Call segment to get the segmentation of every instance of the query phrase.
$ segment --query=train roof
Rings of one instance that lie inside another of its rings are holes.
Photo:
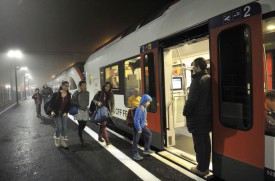
[[[170,6],[163,9],[159,13],[156,19],[152,21],[148,22],[144,25],[138,26],[130,33],[125,32],[120,34],[113,38],[111,42],[108,43],[89,56],[86,64],[88,64],[92,61],[97,60],[110,62],[122,60],[139,54],[139,47],[147,43],[167,37],[185,30],[194,26],[198,25],[202,23],[206,23],[209,19],[225,12],[244,5],[256,1],[254,0],[203,0],[181,0],[176,3]],[[261,0],[257,2],[262,3],[263,13],[275,10],[275,4],[274,0]],[[130,31],[131,27],[128,30]]]

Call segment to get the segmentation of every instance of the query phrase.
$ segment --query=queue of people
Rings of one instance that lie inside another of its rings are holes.
[[[41,94],[39,89],[37,88],[34,95],[31,97],[35,100],[37,116],[41,116],[41,109],[42,97],[45,104],[51,96],[51,103],[52,109],[51,116],[55,119],[56,129],[54,136],[54,144],[58,147],[68,148],[67,137],[66,133],[69,109],[73,105],[78,107],[78,113],[74,117],[78,122],[78,135],[82,146],[87,145],[84,141],[82,133],[91,114],[99,108],[97,107],[105,106],[113,117],[115,110],[115,101],[111,83],[107,82],[103,85],[101,90],[97,92],[89,105],[89,93],[87,90],[87,85],[85,81],[80,81],[78,85],[80,89],[71,96],[68,90],[69,88],[69,82],[63,81],[58,93],[57,92],[53,94],[51,89],[45,84]],[[209,168],[211,152],[211,142],[209,133],[212,131],[211,84],[211,79],[206,70],[207,66],[206,60],[203,58],[197,58],[192,62],[193,70],[192,81],[190,87],[188,97],[183,110],[183,115],[186,117],[188,130],[192,135],[196,156],[197,166],[191,168],[191,171],[201,176],[206,176],[209,172]],[[135,111],[133,118],[133,142],[132,147],[133,159],[140,161],[144,158],[138,153],[137,145],[142,135],[144,139],[144,155],[155,153],[150,149],[152,140],[152,132],[148,129],[147,112],[147,108],[152,101],[151,95],[144,94],[141,98],[139,89],[137,88],[133,90],[133,95],[128,98],[128,107]],[[275,90],[270,90],[266,92],[266,100],[265,105],[267,114],[266,125],[266,134],[275,134]],[[98,142],[104,142],[108,145],[111,145],[106,127],[109,120],[107,119],[100,122],[100,126],[98,134]]]

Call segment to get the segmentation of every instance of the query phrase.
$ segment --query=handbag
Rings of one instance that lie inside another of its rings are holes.
[[[102,106],[98,108],[97,108],[91,116],[90,119],[91,122],[95,123],[99,123],[110,118],[111,117],[110,114],[109,110],[106,108],[108,107]]]
[[[72,105],[74,106],[71,106],[69,110],[69,114],[74,116],[74,115],[78,114],[78,106],[76,105]],[[77,101],[78,99],[78,90],[76,94],[77,94]]]
[[[69,114],[71,115],[75,115],[78,114],[78,107],[76,106],[71,106],[69,110]]]

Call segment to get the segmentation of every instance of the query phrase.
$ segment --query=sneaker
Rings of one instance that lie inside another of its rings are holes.
[[[60,142],[60,146],[64,148],[64,149],[68,149],[68,146],[66,142],[67,139],[63,137],[61,137]]]
[[[150,150],[146,151],[144,151],[143,154],[148,155],[155,153],[154,151]]]
[[[193,166],[192,168],[191,166],[191,171],[196,174],[202,177],[203,177],[209,174],[209,170],[207,170],[203,172],[197,169],[197,166]]]
[[[139,161],[143,159],[142,155],[141,157],[138,153],[136,153],[133,158],[135,160]]]
[[[60,147],[60,138],[59,137],[55,137],[54,139],[55,145],[56,147]]]

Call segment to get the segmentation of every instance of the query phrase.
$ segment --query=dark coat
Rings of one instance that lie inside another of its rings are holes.
[[[101,93],[103,91],[98,91],[97,95],[96,93],[93,99],[90,104],[90,112],[94,112],[96,108],[97,103],[99,102]],[[110,112],[110,113],[114,114],[115,112],[115,107],[114,96],[113,92],[110,92],[108,103],[108,108]]]
[[[211,85],[211,80],[209,75],[204,71],[200,71],[192,76],[193,79],[191,84],[189,93],[188,98],[184,107],[183,114],[185,117],[186,115],[188,131],[191,133],[200,134],[205,133],[209,133],[212,129],[212,112]]]
[[[60,91],[55,93],[54,93],[51,99],[51,102],[52,108],[55,114],[57,115],[58,112],[60,107],[61,99],[61,93]],[[64,112],[63,110],[62,114],[67,113],[68,113],[71,105],[71,95],[68,91],[68,102],[66,106],[65,107]]]

